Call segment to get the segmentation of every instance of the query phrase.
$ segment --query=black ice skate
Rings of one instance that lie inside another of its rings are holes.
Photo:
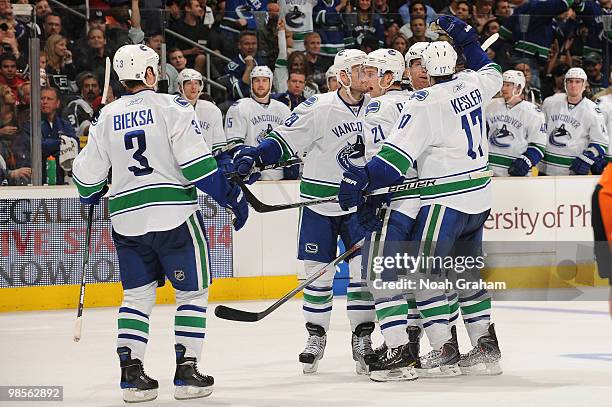
[[[369,366],[370,374],[370,379],[377,382],[398,381],[409,381],[417,379],[418,376],[414,368],[411,364],[413,363],[412,358],[409,352],[407,345],[402,345],[395,348],[389,348],[385,354],[377,361]]]
[[[408,335],[409,341],[407,345],[408,351],[411,358],[411,365],[416,368],[421,368],[420,357],[419,359],[420,349],[420,338],[422,330],[419,326],[409,326],[405,329]]]
[[[351,341],[353,359],[356,363],[356,370],[357,374],[368,374],[368,366],[378,360],[378,356],[372,348],[371,334],[375,327],[374,322],[369,322],[358,325],[352,334]]]
[[[126,403],[133,403],[149,401],[156,399],[158,394],[157,390],[159,386],[157,381],[151,378],[144,373],[143,365],[141,360],[131,358],[131,350],[127,347],[118,347],[117,351],[120,360],[121,374],[120,386],[123,390],[123,398]]]
[[[308,331],[309,335],[305,349],[299,356],[299,360],[303,365],[303,373],[307,374],[310,373],[315,373],[317,370],[319,360],[323,357],[326,344],[326,332],[321,326],[310,323],[306,323],[306,327]]]
[[[192,357],[185,357],[186,348],[180,344],[176,344],[175,347],[177,364],[174,378],[175,392],[175,399],[180,400],[198,398],[209,396],[212,393],[214,381],[213,377],[201,374],[198,370],[196,358]]]
[[[499,364],[501,357],[501,353],[494,328],[494,324],[491,324],[488,329],[488,335],[481,336],[478,340],[477,346],[467,353],[460,356],[459,366],[463,374],[470,375],[497,375],[502,374],[502,370]]]
[[[458,376],[462,374],[458,364],[460,356],[455,331],[451,330],[452,336],[450,340],[443,345],[440,349],[434,349],[426,355],[420,358],[421,368],[417,369],[419,376],[427,378],[432,377],[451,377]]]

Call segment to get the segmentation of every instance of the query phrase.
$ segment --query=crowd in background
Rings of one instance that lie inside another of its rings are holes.
[[[292,108],[311,95],[327,91],[326,73],[336,52],[349,46],[369,52],[380,47],[396,49],[404,54],[414,42],[437,40],[438,34],[428,26],[439,14],[452,14],[477,28],[482,41],[497,32],[502,37],[486,51],[503,69],[522,70],[527,80],[527,99],[537,104],[550,95],[563,91],[563,76],[570,67],[582,66],[588,75],[587,97],[609,92],[609,56],[612,52],[612,32],[606,21],[612,14],[612,1],[532,0],[451,0],[225,0],[91,0],[88,20],[70,12],[75,10],[85,13],[83,1],[65,1],[67,8],[41,0],[28,4],[28,0],[0,0],[0,182],[5,185],[25,185],[31,182],[30,131],[30,104],[40,102],[43,180],[48,157],[58,158],[60,147],[74,143],[81,149],[87,142],[88,128],[100,105],[104,74],[104,60],[126,43],[144,43],[161,54],[162,44],[166,43],[166,61],[159,91],[176,93],[178,72],[186,68],[192,68],[225,87],[225,92],[217,87],[203,97],[215,102],[224,114],[233,101],[250,95],[249,73],[256,65],[266,65],[274,71],[273,97]],[[28,40],[32,35],[41,39],[39,67],[29,63]],[[31,101],[30,72],[38,68],[41,76],[40,100]],[[112,77],[109,102],[124,92],[122,86]],[[62,165],[58,162],[56,184],[67,182]],[[223,59],[207,53],[192,42],[205,46],[227,58]],[[165,30],[180,34],[194,42],[183,41]]]

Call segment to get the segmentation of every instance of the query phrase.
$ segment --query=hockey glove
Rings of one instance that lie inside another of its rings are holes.
[[[296,164],[288,167],[284,167],[283,170],[283,179],[286,180],[295,180],[299,179],[300,173],[300,164]]]
[[[596,159],[594,163],[591,167],[591,173],[594,175],[600,175],[604,172],[603,171],[607,164],[607,162],[604,156],[601,156]]]
[[[232,211],[234,215],[234,219],[233,224],[235,232],[239,230],[245,225],[248,217],[248,204],[240,188],[235,184],[231,184],[230,189],[227,195],[227,203],[229,207]]]
[[[471,43],[478,42],[478,35],[475,29],[455,16],[445,15],[440,17],[436,20],[436,24],[452,38],[455,44],[463,47]]]
[[[339,188],[338,197],[339,203],[341,208],[346,211],[353,207],[359,206],[363,204],[365,200],[363,194],[366,187],[368,186],[369,182],[366,172],[362,169],[352,169],[352,170],[344,172],[342,181]]]
[[[384,195],[380,195],[368,197],[365,203],[357,209],[358,220],[361,226],[369,233],[377,232],[383,229],[383,221],[378,213],[379,209],[385,204],[389,205],[391,194],[386,194]]]
[[[259,152],[258,148],[247,146],[243,146],[234,157],[234,165],[233,169],[243,178],[247,178],[247,184],[251,184],[258,180],[261,176],[261,173],[256,170],[255,166],[259,161]]]
[[[570,167],[570,172],[576,175],[587,175],[591,167],[600,156],[602,156],[601,152],[595,145],[591,145],[579,156],[575,158]]]
[[[102,197],[105,195],[109,188],[106,184],[101,190],[87,197],[80,196],[80,201],[82,204],[89,205],[97,205]]]
[[[542,157],[542,153],[535,147],[531,146],[523,154],[523,155],[514,160],[508,170],[509,175],[514,176],[524,176],[528,174],[532,167],[540,161]]]
[[[215,156],[215,157],[217,164],[217,166],[221,172],[225,175],[233,171],[233,166],[232,159],[231,155],[227,152],[222,152]]]

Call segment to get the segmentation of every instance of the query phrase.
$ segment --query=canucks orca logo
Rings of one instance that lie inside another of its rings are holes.
[[[176,96],[174,99],[174,102],[178,104],[178,105],[182,107],[186,107],[190,105],[190,103],[186,100],[180,96]]]
[[[365,146],[362,135],[358,133],[356,142],[354,144],[350,144],[350,142],[347,142],[347,145],[338,152],[336,157],[337,161],[342,168],[347,171],[352,168],[363,168],[365,164]]]
[[[304,23],[305,15],[302,11],[301,12],[296,4],[292,10],[286,13],[285,18],[287,26],[294,28],[299,28],[303,27]]]
[[[375,113],[379,111],[380,107],[380,101],[372,101],[366,108],[365,116],[366,114],[366,116],[370,113]]]
[[[508,130],[506,125],[504,124],[501,129],[496,129],[490,137],[490,141],[492,145],[502,148],[506,148],[511,146],[511,144],[503,142],[502,138],[508,141],[514,140],[515,136]]]
[[[315,96],[311,96],[303,102],[302,103],[304,106],[309,107],[310,107],[315,104],[315,102],[319,99]]]
[[[555,146],[560,147],[565,147],[568,145],[565,143],[571,139],[571,134],[565,129],[565,125],[563,124],[558,128],[554,129],[551,133],[549,137],[549,143]],[[557,140],[562,139],[559,141]]]
[[[257,142],[260,143],[263,141],[263,140],[273,129],[271,124],[268,124],[266,129],[262,130],[258,135],[257,138]]]
[[[410,96],[410,100],[417,99],[415,100],[421,101],[425,100],[428,95],[428,91],[424,90],[418,90],[420,91],[416,91]]]
[[[239,19],[252,19],[253,17],[252,11],[250,7],[246,5],[241,5],[237,7],[236,7],[235,11]]]

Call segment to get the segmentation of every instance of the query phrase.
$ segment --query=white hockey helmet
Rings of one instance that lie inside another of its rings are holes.
[[[331,78],[336,78],[338,73],[338,72],[337,68],[333,65],[331,66],[330,66],[326,72],[326,81],[327,81]]]
[[[333,66],[335,66],[337,71],[337,75],[339,75],[340,71],[345,71],[350,77],[351,73],[351,67],[358,65],[363,65],[367,57],[366,53],[362,51],[354,49],[345,49],[337,53],[335,57]]]
[[[113,67],[118,76],[119,81],[134,80],[141,80],[146,86],[153,87],[157,84],[159,75],[158,72],[159,56],[154,50],[147,46],[141,44],[139,45],[124,45],[117,50],[113,59]],[[145,76],[146,71],[150,66],[155,74],[155,82],[151,84],[146,83]]]
[[[451,75],[455,72],[455,68],[457,59],[457,54],[453,47],[450,43],[443,41],[437,41],[429,44],[422,52],[422,64],[430,77],[443,76]]]
[[[401,53],[393,49],[386,49],[383,48],[370,52],[367,56],[364,66],[374,67],[378,69],[378,74],[379,78],[382,78],[385,72],[391,71],[393,74],[393,82],[401,82],[405,68],[405,62]]]
[[[177,78],[178,88],[182,96],[184,97],[184,93],[183,86],[184,82],[194,80],[200,82],[199,89],[199,93],[203,92],[204,86],[204,82],[201,73],[196,70],[188,68],[184,68],[179,74]]]
[[[258,65],[253,68],[250,74],[250,79],[252,82],[253,78],[260,77],[266,77],[270,79],[270,85],[272,82],[273,76],[273,72],[266,66],[265,65],[261,66]]]
[[[517,96],[521,94],[525,89],[526,84],[526,80],[523,72],[516,70],[506,70],[502,76],[503,82],[508,82],[513,84],[518,87],[520,86],[520,91],[516,94],[513,90],[513,96]]]
[[[582,68],[578,67],[573,67],[575,68],[570,68],[566,73],[564,79],[564,89],[567,94],[567,80],[570,79],[579,79],[583,80],[583,92],[586,88],[587,80],[588,80],[587,76],[585,72]]]
[[[417,59],[421,59],[423,50],[429,45],[429,42],[417,42],[411,46],[408,50],[405,55],[405,62],[407,66],[409,66],[411,61]]]

